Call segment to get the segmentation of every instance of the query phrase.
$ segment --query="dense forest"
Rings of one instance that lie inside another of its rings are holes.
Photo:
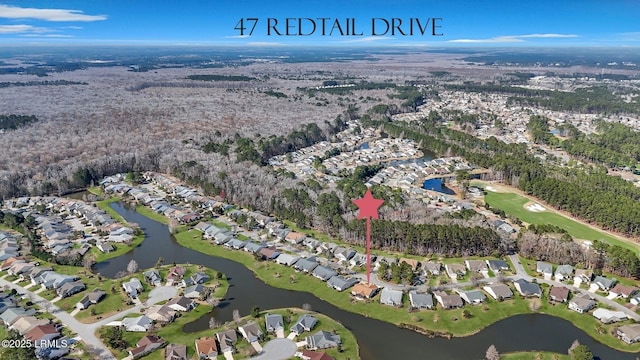
[[[14,130],[20,127],[25,126],[31,123],[38,121],[37,117],[33,115],[28,116],[26,115],[19,115],[12,114],[8,115],[0,115],[0,129],[5,130]]]

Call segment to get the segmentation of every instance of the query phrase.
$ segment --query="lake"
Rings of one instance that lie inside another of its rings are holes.
[[[94,271],[108,277],[113,277],[120,271],[125,270],[129,261],[133,259],[137,261],[140,269],[153,267],[159,257],[164,257],[165,264],[178,263],[200,264],[224,272],[228,277],[230,286],[225,300],[209,314],[183,327],[183,331],[190,332],[207,329],[211,315],[222,322],[232,320],[232,311],[237,308],[242,316],[248,314],[253,306],[258,306],[262,309],[300,307],[304,304],[310,304],[313,310],[320,312],[342,323],[356,336],[360,349],[361,358],[367,360],[410,359],[484,359],[487,348],[492,344],[501,352],[508,352],[524,350],[538,350],[565,353],[575,339],[586,345],[601,359],[635,360],[637,355],[615,350],[599,343],[566,320],[541,314],[519,315],[498,322],[469,337],[448,339],[442,338],[431,339],[411,331],[398,328],[394,325],[342,310],[308,293],[285,290],[269,286],[255,277],[253,273],[242,265],[227,259],[206,255],[182,246],[172,237],[166,225],[159,223],[141,215],[124,203],[112,203],[111,207],[129,221],[140,224],[146,237],[143,243],[130,252],[114,259],[96,264]]]

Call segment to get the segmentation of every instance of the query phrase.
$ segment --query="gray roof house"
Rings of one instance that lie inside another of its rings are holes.
[[[546,262],[541,261],[537,261],[536,266],[536,272],[543,274],[544,276],[549,278],[550,279],[553,275],[553,268],[551,264]]]
[[[261,249],[266,247],[264,244],[252,242],[250,241],[246,243],[244,247],[244,250],[251,253],[256,253],[260,251]]]
[[[562,281],[570,279],[573,277],[573,270],[574,272],[573,266],[564,264],[565,265],[560,265],[556,268],[555,275],[555,280],[558,281]]]
[[[440,275],[441,271],[441,267],[442,267],[440,263],[431,261],[426,261],[422,263],[422,268],[425,273],[425,275],[436,275],[434,276]]]
[[[294,265],[300,258],[300,257],[294,255],[286,254],[282,253],[275,259],[276,263],[283,265],[290,266]]]
[[[187,356],[187,352],[186,345],[182,344],[170,344],[166,347],[165,352],[165,360],[188,360]]]
[[[471,272],[475,272],[485,274],[483,273],[488,273],[488,267],[484,261],[480,260],[465,260],[465,265],[467,269]]]
[[[450,278],[455,279],[462,278],[466,273],[466,269],[465,265],[459,264],[447,264],[444,266],[447,273],[447,274]]]
[[[197,306],[197,304],[195,301],[184,296],[179,296],[181,297],[174,298],[167,302],[166,305],[167,306],[176,311],[188,312]]]
[[[459,295],[455,294],[450,295],[444,292],[438,291],[434,291],[433,294],[436,299],[444,309],[459,308],[463,306],[463,300]]]
[[[482,288],[492,297],[496,300],[512,299],[513,293],[510,288],[506,284],[498,283],[487,285]]]
[[[596,303],[591,296],[585,293],[586,294],[578,295],[574,296],[569,302],[568,308],[579,313],[583,313],[587,312],[596,305]]]
[[[10,326],[16,321],[20,318],[24,316],[32,316],[36,314],[36,311],[33,309],[26,310],[20,306],[16,308],[9,308],[0,315],[0,320],[2,320],[6,326]]]
[[[460,289],[456,289],[456,291],[460,296],[463,300],[469,304],[473,304],[475,305],[483,303],[486,299],[486,296],[479,290],[473,290],[465,291]]]
[[[605,277],[601,276],[596,276],[592,283],[597,285],[601,290],[606,291],[611,290],[609,289],[613,288],[617,281],[617,279],[613,278],[609,279]]]
[[[399,290],[394,290],[386,287],[382,289],[380,299],[380,303],[391,306],[402,306],[402,302],[403,292]]]
[[[323,281],[327,281],[338,274],[336,272],[330,268],[325,266],[317,266],[313,269],[312,274],[313,276]]]
[[[343,291],[353,286],[359,282],[360,281],[356,278],[349,278],[347,279],[341,276],[336,275],[332,277],[327,281],[327,285],[338,291]]]
[[[202,293],[204,292],[205,288],[202,284],[198,284],[184,289],[184,296],[188,298],[199,298]]]
[[[513,282],[516,289],[522,296],[529,297],[534,296],[541,297],[542,293],[540,286],[536,283],[532,283],[527,281],[523,279],[519,279]]]
[[[81,281],[72,281],[74,282],[69,282],[64,284],[59,288],[56,291],[58,295],[62,298],[68,297],[82,291],[86,289],[86,285]]]
[[[315,258],[311,259],[304,258],[300,258],[293,266],[294,269],[305,272],[310,273],[318,266],[318,264],[315,260]]]
[[[284,330],[284,321],[282,315],[278,314],[273,314],[267,313],[265,316],[265,323],[266,331],[270,333],[273,333],[279,330]]]
[[[291,326],[290,331],[291,332],[299,335],[305,331],[310,331],[314,328],[317,323],[317,319],[309,314],[302,314],[298,319],[295,324]]]
[[[225,243],[224,246],[230,248],[237,250],[241,249],[245,246],[246,242],[235,238],[233,238]]]
[[[340,261],[348,261],[354,256],[355,256],[356,252],[354,249],[341,247],[337,247],[334,251],[334,256]]]
[[[640,324],[632,324],[630,325],[624,325],[617,328],[616,332],[618,337],[627,344],[631,344],[640,341]]]
[[[341,339],[338,335],[324,331],[320,331],[306,338],[307,348],[312,350],[317,349],[323,349],[337,347],[341,343]]]
[[[432,309],[434,305],[433,300],[431,294],[425,293],[419,293],[414,290],[409,292],[409,296],[411,307],[417,309]]]
[[[124,318],[122,321],[122,325],[125,327],[126,331],[137,332],[145,332],[151,327],[152,323],[152,319],[143,314],[142,316],[134,318]]]
[[[126,293],[132,298],[136,298],[139,293],[143,291],[143,287],[141,283],[136,277],[132,278],[127,282],[123,283],[122,285]]]
[[[255,322],[251,321],[243,326],[238,327],[238,329],[245,339],[249,342],[254,342],[259,340],[263,333],[259,325]]]
[[[85,295],[75,306],[75,307],[80,309],[84,309],[88,308],[91,304],[96,304],[101,301],[106,297],[106,293],[104,291],[97,289],[95,289],[95,290]]]
[[[147,281],[151,284],[155,286],[159,285],[161,283],[162,279],[159,273],[156,269],[152,269],[143,273],[144,276]]]
[[[229,329],[216,334],[216,337],[219,343],[219,349],[221,353],[228,352],[234,352],[234,345],[238,340],[236,331],[233,329]]]
[[[486,260],[487,265],[495,274],[495,272],[499,272],[509,270],[509,267],[506,261],[502,260]]]

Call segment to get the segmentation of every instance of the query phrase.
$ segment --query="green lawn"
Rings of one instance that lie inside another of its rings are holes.
[[[93,186],[95,187],[91,187],[87,188],[87,191],[95,195],[102,196],[104,196],[104,192],[102,188],[99,186]]]
[[[140,205],[136,206],[136,211],[142,215],[143,215],[151,219],[166,225],[168,224],[168,218],[163,215],[157,213],[152,210],[148,207],[143,205]]]
[[[527,198],[515,193],[499,193],[487,191],[485,198],[486,202],[493,207],[503,210],[506,214],[515,216],[524,222],[531,224],[552,224],[560,227],[566,230],[573,237],[577,239],[592,240],[599,240],[610,244],[614,244],[632,250],[640,255],[640,248],[632,244],[620,240],[604,232],[593,229],[588,226],[567,218],[551,211],[537,212],[528,211],[523,205],[531,201]]]
[[[531,351],[529,352],[519,352],[503,354],[500,357],[501,360],[569,360],[570,358],[567,354],[563,354],[547,352],[541,352]]]

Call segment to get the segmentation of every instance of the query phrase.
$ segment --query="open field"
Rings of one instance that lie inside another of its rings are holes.
[[[552,224],[565,229],[573,238],[581,240],[600,240],[610,244],[618,245],[630,249],[639,254],[640,254],[640,246],[631,242],[630,240],[622,240],[621,238],[596,229],[595,228],[577,220],[571,219],[546,206],[544,207],[545,211],[530,211],[525,206],[534,200],[513,192],[501,192],[508,191],[508,187],[501,187],[499,192],[494,192],[488,191],[485,197],[485,201],[490,205],[504,211],[508,215],[512,215],[529,224]],[[474,182],[481,186],[481,182]]]

